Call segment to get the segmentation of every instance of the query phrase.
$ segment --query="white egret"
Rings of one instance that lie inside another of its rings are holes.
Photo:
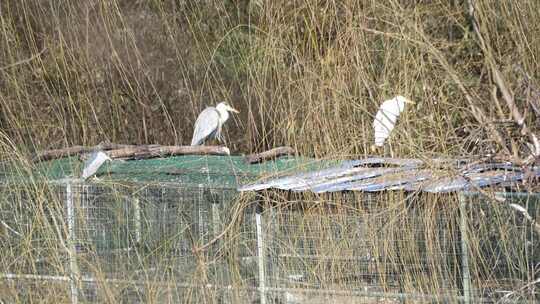
[[[378,111],[375,116],[373,124],[374,132],[374,144],[372,147],[374,150],[378,147],[383,147],[386,140],[390,135],[391,132],[394,128],[396,122],[399,116],[404,109],[406,103],[414,104],[414,102],[402,96],[397,96],[393,98],[385,101],[381,105]]]
[[[191,143],[191,146],[202,145],[208,139],[216,138],[222,143],[221,133],[222,125],[228,120],[229,116],[229,112],[239,113],[239,111],[233,108],[226,102],[221,102],[215,107],[208,107],[200,113],[196,121],[193,135]]]
[[[81,178],[82,180],[86,180],[87,179],[96,173],[101,166],[107,161],[111,160],[107,154],[101,151],[99,151],[92,153],[90,157],[85,163],[83,171]]]

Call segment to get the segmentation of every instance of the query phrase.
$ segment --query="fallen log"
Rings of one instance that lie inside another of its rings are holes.
[[[285,155],[291,155],[295,153],[295,151],[293,148],[286,146],[282,146],[284,147],[278,147],[264,152],[253,154],[248,155],[245,157],[245,161],[250,164],[257,163],[276,158]]]
[[[81,146],[79,145],[66,148],[50,150],[42,151],[38,152],[33,155],[32,160],[34,162],[46,161],[65,157],[87,153],[91,153],[97,151],[103,150],[103,151],[122,148],[135,147],[132,145],[119,144],[109,143],[101,143],[97,145],[89,147]]]
[[[140,146],[128,147],[125,148],[110,150],[105,153],[112,159],[116,159],[120,158],[125,159],[140,159],[179,155],[230,155],[230,151],[227,147],[221,146],[167,146],[145,145]]]
[[[41,151],[34,154],[32,158],[33,162],[45,161],[65,157],[75,155],[82,153],[88,153],[89,148],[82,146],[74,146],[66,148],[51,150]]]
[[[230,155],[229,148],[222,146],[162,146],[154,144],[152,145],[131,145],[108,143],[101,143],[95,146],[87,147],[78,145],[66,148],[42,151],[35,154],[32,159],[34,162],[45,161],[76,155],[80,155],[83,160],[88,157],[84,155],[98,151],[105,151],[111,159],[120,158],[132,159],[135,158],[139,159],[175,155]]]

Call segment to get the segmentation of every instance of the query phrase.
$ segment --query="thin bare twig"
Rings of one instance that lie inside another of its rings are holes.
[[[540,284],[540,278],[528,283],[517,290],[515,291],[510,292],[501,298],[497,303],[504,302],[504,301],[509,299],[511,296],[516,294],[536,284]]]
[[[474,189],[479,193],[494,202],[508,205],[510,208],[518,212],[523,215],[526,220],[529,221],[534,230],[540,235],[540,225],[527,211],[524,207],[518,204],[512,203],[507,203],[506,198],[502,197],[498,197],[495,195],[479,187],[475,186],[474,185]],[[461,176],[470,182],[470,179],[463,175]]]
[[[5,228],[18,236],[21,236],[21,234],[12,228],[3,221],[0,221],[0,222]]]
[[[197,254],[203,251],[216,242],[221,239],[236,225],[238,220],[239,220],[241,215],[242,215],[243,209],[247,207],[247,205],[243,204],[237,204],[236,207],[235,212],[233,212],[232,218],[229,224],[223,229],[221,233],[210,240],[206,243],[201,245],[202,246],[194,246],[193,251],[193,252]]]
[[[30,57],[16,62],[6,66],[2,67],[0,67],[0,71],[6,70],[22,64],[25,64],[41,56],[47,49],[45,46],[40,52]]]
[[[528,212],[524,207],[518,204],[511,203],[509,206],[523,215],[533,226],[537,232],[539,235],[540,233],[540,225]]]

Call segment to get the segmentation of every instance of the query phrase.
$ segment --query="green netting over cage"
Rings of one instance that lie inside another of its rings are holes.
[[[275,176],[324,168],[338,163],[338,161],[324,161],[298,157],[282,157],[272,161],[254,164],[248,164],[242,156],[174,156],[174,157],[124,161],[120,159],[105,163],[95,175],[102,181],[156,183],[172,183],[186,185],[199,185],[214,186],[220,188],[235,188],[240,184],[253,181],[262,177]],[[48,180],[62,180],[68,178],[76,178],[80,176],[83,168],[83,162],[75,157],[43,162],[38,164],[30,173],[15,166],[6,166],[2,172],[4,182],[23,180],[32,174]]]

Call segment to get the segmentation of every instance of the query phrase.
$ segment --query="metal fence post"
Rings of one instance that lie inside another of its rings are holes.
[[[459,199],[460,219],[460,232],[461,254],[461,260],[462,280],[463,292],[464,304],[470,304],[472,300],[472,288],[470,272],[469,263],[469,244],[467,224],[467,201],[465,196],[462,192],[458,194]]]
[[[267,284],[266,288],[276,286],[276,282],[278,281],[276,270],[277,269],[279,253],[277,251],[279,247],[275,244],[276,232],[278,231],[278,227],[276,221],[276,212],[273,207],[267,209],[269,216],[266,218],[269,218],[267,232],[265,235],[265,239],[266,253],[267,259],[265,273],[267,280]]]
[[[141,239],[141,213],[140,202],[139,198],[134,198],[133,202],[134,206],[134,218],[135,238],[135,242],[140,245]],[[129,214],[129,212],[126,213]]]
[[[213,237],[217,237],[220,233],[221,226],[220,213],[220,207],[217,202],[212,201],[211,203],[212,223],[212,227]]]
[[[74,196],[71,182],[68,182],[66,186],[66,200],[67,222],[68,233],[67,238],[67,247],[69,259],[70,278],[71,300],[72,304],[77,304],[79,299],[79,293],[78,286],[80,275],[76,258],[76,252],[75,241],[76,237],[75,232],[75,215]]]
[[[265,264],[265,250],[264,241],[262,215],[262,208],[258,208],[255,212],[256,225],[257,239],[257,248],[258,264],[259,282],[259,286],[260,304],[266,304],[266,287]]]

